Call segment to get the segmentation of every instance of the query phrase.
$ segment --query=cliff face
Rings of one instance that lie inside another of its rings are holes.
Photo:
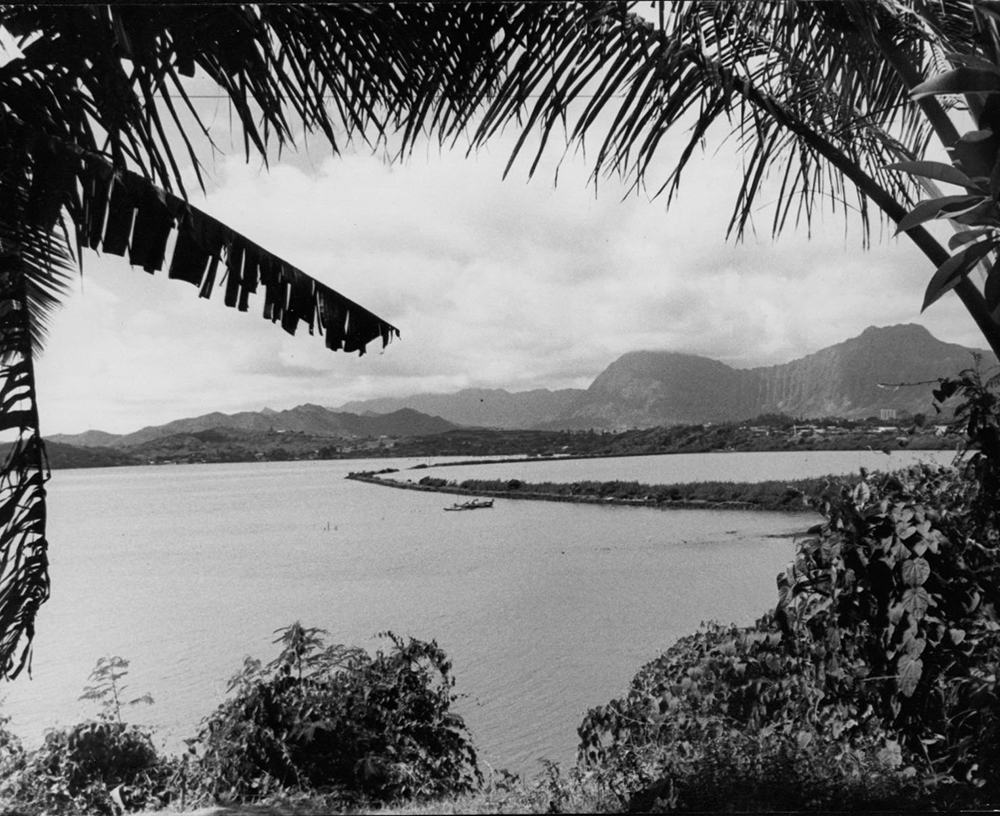
[[[406,398],[373,400],[342,405],[338,410],[382,413],[408,407],[464,425],[510,428],[569,429],[639,427],[741,420],[772,412],[807,418],[830,416],[861,418],[876,415],[884,408],[926,413],[933,412],[930,384],[893,388],[899,383],[924,383],[955,374],[972,364],[972,351],[962,346],[940,342],[919,325],[867,328],[861,335],[786,364],[738,370],[706,357],[670,352],[638,351],[627,353],[609,365],[585,391],[574,390],[510,393],[500,389],[469,389],[453,394],[422,394]],[[984,354],[984,366],[996,364],[992,354]]]
[[[457,425],[531,429],[644,428],[665,425],[746,420],[765,413],[781,413],[802,418],[878,416],[881,409],[933,414],[932,383],[941,377],[952,376],[973,364],[973,350],[936,340],[926,329],[913,325],[866,329],[861,335],[786,364],[739,370],[707,357],[669,352],[639,351],[627,353],[609,365],[586,390],[535,391],[511,393],[501,389],[469,389],[453,394],[431,394],[349,403],[335,410],[309,404],[283,411],[246,412],[232,415],[217,413],[177,421],[124,436],[91,432],[75,436],[56,436],[51,439],[78,445],[124,446],[138,444],[173,434],[190,434],[221,427],[247,431],[286,430],[321,436],[367,436],[445,433]],[[983,368],[997,365],[993,354],[983,353]]]
[[[552,425],[575,428],[596,427],[650,427],[658,425],[740,420],[771,412],[801,417],[868,417],[886,408],[916,412],[933,412],[930,384],[918,384],[955,374],[974,362],[971,349],[938,341],[925,329],[914,324],[882,328],[869,328],[857,337],[786,364],[741,370],[707,358],[666,352],[631,352],[613,362],[593,383],[581,399]],[[996,358],[985,352],[983,366],[996,365]]]
[[[674,353],[641,351],[628,353],[617,360],[596,378],[581,400],[561,420],[581,421],[583,427],[589,419],[603,426],[636,426],[695,423],[724,420],[742,414],[745,402],[743,382],[745,374],[708,358]]]
[[[766,383],[762,401],[766,411],[778,411],[796,416],[833,416],[862,417],[877,414],[882,407],[921,413],[931,410],[931,386],[917,384],[956,374],[973,363],[973,351],[964,347],[939,341],[923,328],[915,324],[891,327],[866,329],[861,335],[785,365],[752,370]],[[992,355],[984,355],[984,365],[993,365],[996,361]]]

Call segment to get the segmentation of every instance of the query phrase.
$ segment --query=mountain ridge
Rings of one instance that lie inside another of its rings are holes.
[[[366,416],[350,413],[332,411],[321,406],[308,403],[295,408],[278,411],[267,409],[257,412],[247,411],[228,414],[213,412],[195,417],[175,420],[160,426],[148,426],[129,434],[115,435],[100,431],[90,431],[74,435],[58,434],[48,437],[52,441],[84,447],[107,447],[114,448],[133,447],[175,435],[189,435],[223,428],[232,430],[265,432],[269,431],[306,433],[313,436],[346,439],[368,437],[429,435],[455,429],[456,425],[439,417],[426,415],[411,409],[401,409],[392,413]]]
[[[558,405],[546,405],[540,397],[544,389],[506,394],[505,400],[516,403],[520,394],[532,395],[532,424],[513,424],[509,414],[481,409],[479,426],[542,429],[606,429],[743,420],[768,413],[784,413],[792,416],[860,418],[879,414],[882,409],[913,413],[933,411],[930,387],[884,388],[883,384],[924,383],[955,374],[972,364],[973,354],[981,354],[985,365],[994,365],[997,359],[989,352],[937,340],[926,328],[913,324],[866,328],[860,335],[781,364],[740,369],[700,355],[660,350],[637,350],[621,355],[599,374],[587,389],[563,389]],[[421,408],[432,404],[437,415],[462,425],[469,401],[484,393],[495,397],[498,389],[466,389],[453,394],[419,394],[403,398],[386,398],[346,403],[338,409],[378,411],[382,406]]]
[[[510,392],[505,389],[468,388],[451,394],[428,393],[411,395],[407,397],[387,397],[348,402],[331,409],[356,413],[370,412],[379,413],[406,407],[434,415],[443,416],[442,411],[447,412],[449,420],[463,426],[482,427],[495,427],[509,429],[530,428],[556,419],[584,393],[584,389],[536,389],[520,392]]]
[[[226,428],[250,431],[291,431],[339,438],[428,435],[464,427],[537,430],[611,430],[743,420],[774,412],[805,418],[837,417],[858,419],[877,415],[884,410],[924,414],[933,410],[929,383],[971,366],[974,354],[980,354],[986,366],[997,364],[993,354],[938,340],[925,328],[911,323],[895,326],[866,328],[860,335],[782,364],[740,369],[704,356],[671,351],[641,350],[624,353],[598,374],[587,389],[537,389],[521,392],[476,388],[449,394],[431,393],[348,402],[333,409],[309,403],[291,409],[246,411],[228,415],[214,412],[120,435],[93,430],[74,435],[52,435],[53,441],[85,446],[128,447],[172,435]]]
[[[783,364],[739,370],[709,358],[666,352],[632,352],[617,359],[597,378],[571,412],[561,418],[561,428],[614,427],[644,427],[712,421],[735,421],[770,413],[781,413],[796,417],[862,418],[879,415],[882,410],[923,414],[933,409],[930,382],[956,374],[973,363],[973,354],[980,354],[986,365],[996,365],[996,358],[990,353],[939,341],[925,328],[912,324],[866,328],[860,335]]]

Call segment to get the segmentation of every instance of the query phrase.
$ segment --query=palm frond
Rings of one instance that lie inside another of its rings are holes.
[[[73,180],[61,170],[48,175],[32,172],[31,147],[25,139],[23,131],[9,126],[9,122],[3,122],[0,128],[0,161],[3,165],[0,175],[0,257],[17,260],[18,274],[24,274],[25,325],[27,333],[15,341],[10,337],[0,335],[0,359],[12,353],[32,353],[42,347],[50,319],[68,293],[73,272],[72,255],[65,230],[60,229],[61,202],[67,184]]]
[[[486,46],[490,31],[469,38],[456,61],[438,23],[453,23],[462,10],[452,4],[345,3],[240,5],[224,4],[128,4],[63,6],[11,5],[0,7],[0,25],[22,38],[22,56],[0,69],[0,103],[27,125],[109,158],[116,170],[131,169],[169,191],[185,193],[180,168],[184,157],[201,173],[197,142],[211,137],[193,99],[193,88],[214,88],[230,105],[246,156],[258,155],[267,160],[272,143],[280,150],[291,142],[297,125],[322,135],[335,152],[350,138],[377,144],[395,112],[408,109],[416,126],[429,101],[464,92],[455,76],[477,77],[482,66],[492,66]]]
[[[200,296],[208,299],[216,288],[224,290],[224,304],[247,312],[252,297],[263,290],[263,316],[293,335],[301,322],[306,324],[310,335],[319,330],[329,349],[364,354],[368,344],[380,338],[383,348],[400,333],[396,327],[177,196],[161,190],[133,172],[116,173],[102,158],[76,152],[77,198],[68,204],[79,245],[130,258],[130,264],[150,272],[166,269],[170,278],[186,281],[198,288]],[[168,254],[171,235],[175,235],[172,252]]]
[[[48,599],[50,588],[47,557],[45,484],[48,474],[44,464],[44,450],[35,426],[23,429],[9,450],[0,473],[0,526],[3,532],[0,553],[0,636],[0,675],[8,679],[15,679],[26,666],[30,667],[31,647],[35,630],[35,619],[40,606]],[[22,360],[15,364],[0,366],[0,379],[4,384],[4,391],[11,385],[18,390],[35,391],[27,361]]]
[[[296,124],[322,132],[335,150],[341,137],[382,130],[377,114],[385,92],[402,96],[405,72],[394,52],[381,20],[393,18],[397,43],[402,41],[394,11],[359,4],[333,6],[0,6],[0,24],[20,40],[22,54],[0,65],[0,431],[17,434],[0,472],[0,675],[13,678],[29,664],[36,612],[48,596],[45,483],[48,474],[35,403],[33,356],[41,346],[46,320],[66,292],[74,244],[80,253],[91,249],[128,257],[131,264],[194,284],[203,298],[223,287],[225,304],[246,311],[252,298],[262,290],[264,316],[294,334],[300,323],[324,335],[328,349],[364,353],[369,343],[380,338],[384,347],[399,330],[187,202],[180,167],[189,158],[202,180],[195,141],[209,135],[185,82],[198,70],[223,91],[236,111],[247,156],[289,143]],[[363,17],[366,25],[350,30]]]
[[[655,180],[652,193],[674,195],[688,162],[717,124],[730,130],[747,158],[748,183],[737,197],[731,229],[739,236],[749,226],[764,179],[775,173],[784,181],[771,229],[777,234],[788,224],[791,211],[808,225],[820,200],[842,201],[851,185],[800,133],[816,134],[904,205],[913,200],[917,187],[884,166],[924,151],[934,129],[909,96],[910,87],[883,53],[887,48],[925,73],[944,44],[959,49],[981,48],[973,24],[960,22],[970,3],[914,4],[889,0],[827,3],[701,2],[665,3],[661,26],[633,14],[627,4],[610,2],[528,3],[430,4],[402,5],[397,13],[410,24],[435,25],[449,48],[428,45],[392,108],[395,124],[403,129],[404,150],[414,145],[423,129],[432,129],[443,143],[453,144],[462,133],[471,133],[471,150],[483,146],[508,126],[518,128],[511,163],[527,148],[531,131],[539,138],[527,172],[534,174],[543,151],[562,141],[563,149],[597,139],[591,165],[594,182],[607,173],[621,175],[634,190],[644,188],[670,133],[684,128],[688,136],[667,177]],[[860,211],[867,236],[870,202],[860,191],[851,207]],[[798,133],[776,122],[769,109],[780,109],[783,122],[796,122]]]
[[[39,608],[49,595],[46,525],[45,482],[48,477],[47,462],[39,433],[30,337],[29,312],[27,307],[26,274],[19,254],[15,251],[0,255],[0,340],[4,353],[0,359],[0,433],[16,433],[0,470],[0,676],[14,679],[30,662],[35,618]]]

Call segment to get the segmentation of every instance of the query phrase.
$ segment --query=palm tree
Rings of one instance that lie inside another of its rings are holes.
[[[554,141],[568,148],[589,146],[594,184],[606,173],[621,174],[634,189],[647,188],[647,175],[672,129],[689,133],[670,174],[651,191],[673,197],[686,164],[706,139],[724,127],[745,158],[745,174],[738,187],[728,235],[741,238],[749,225],[768,176],[780,180],[770,228],[775,236],[792,223],[809,226],[818,207],[825,203],[859,214],[866,245],[874,216],[896,223],[939,271],[927,286],[924,307],[954,288],[994,352],[1000,354],[1000,273],[991,262],[997,243],[997,161],[1000,138],[1000,41],[997,31],[998,8],[991,0],[850,0],[823,2],[752,0],[737,3],[692,0],[649,3],[582,2],[476,5],[474,14],[449,20],[456,28],[441,30],[441,38],[462,45],[471,25],[490,32],[490,56],[502,69],[488,82],[464,83],[447,115],[431,122],[442,142],[453,145],[464,134],[474,150],[513,124],[520,134],[506,170],[529,145],[536,145],[529,176]],[[946,217],[965,229],[949,242],[953,254],[925,228],[925,221]],[[952,164],[925,160],[934,138],[944,148]],[[984,290],[969,280],[969,272],[981,261],[989,272]],[[935,186],[938,181],[959,186],[959,194],[943,197]],[[920,193],[931,199],[914,208]]]
[[[183,183],[181,161],[191,161],[201,185],[204,180],[195,145],[211,138],[188,88],[194,79],[229,101],[248,158],[290,145],[295,127],[320,135],[335,149],[352,137],[378,140],[388,111],[383,94],[415,104],[420,94],[405,86],[412,81],[413,37],[392,9],[364,5],[236,7],[205,4],[197,6],[0,6],[0,27],[18,43],[0,67],[0,364],[0,430],[15,437],[0,477],[0,675],[13,678],[28,664],[37,610],[49,594],[44,486],[48,474],[36,407],[33,360],[42,343],[47,319],[63,294],[74,266],[90,250],[128,257],[132,265],[194,284],[205,299],[221,287],[225,304],[246,311],[253,296],[262,294],[264,316],[293,334],[300,323],[324,335],[328,349],[363,353],[370,342],[398,336],[397,328],[192,206]]]
[[[0,394],[0,432],[16,436],[0,474],[0,676],[15,678],[29,662],[36,614],[49,593],[44,486],[48,474],[35,400],[33,360],[43,341],[46,322],[65,291],[72,270],[90,250],[122,256],[150,273],[167,268],[169,276],[195,285],[204,299],[221,287],[225,305],[244,311],[263,289],[263,316],[293,334],[301,322],[324,335],[327,349],[363,353],[368,343],[400,335],[397,328],[194,207],[184,186],[183,161],[189,162],[204,190],[198,145],[216,149],[191,89],[226,99],[246,156],[267,160],[293,144],[295,132],[318,135],[335,152],[351,140],[386,149],[389,130],[400,132],[399,150],[407,151],[432,127],[446,127],[470,111],[482,89],[495,87],[504,66],[490,45],[510,9],[484,4],[479,11],[453,4],[345,2],[330,4],[240,5],[0,5],[0,28],[18,44],[0,65]]]
[[[0,352],[4,352],[0,429],[19,433],[0,486],[0,673],[13,676],[26,664],[36,609],[47,595],[44,526],[44,455],[38,431],[31,364],[49,308],[61,296],[72,260],[88,249],[128,255],[132,264],[194,283],[206,297],[224,274],[225,303],[243,309],[262,286],[265,315],[291,332],[300,321],[324,329],[328,347],[359,351],[377,337],[386,342],[396,329],[192,207],[183,185],[179,156],[191,160],[202,179],[195,142],[210,136],[188,91],[192,78],[209,84],[231,104],[248,158],[291,143],[295,125],[322,136],[335,150],[352,138],[403,155],[428,132],[452,148],[464,137],[473,151],[510,126],[520,131],[511,160],[536,143],[530,174],[554,141],[568,150],[594,140],[592,178],[618,172],[640,190],[671,129],[688,128],[688,142],[653,192],[674,195],[686,164],[705,138],[726,126],[746,160],[728,232],[743,236],[769,174],[781,179],[771,231],[810,221],[822,202],[858,211],[867,243],[874,214],[894,222],[920,247],[935,269],[924,305],[954,288],[994,351],[1000,353],[1000,273],[992,261],[998,241],[1000,42],[992,0],[844,0],[840,2],[690,2],[634,4],[654,12],[647,20],[625,2],[365,3],[243,6],[13,6],[0,8],[0,26],[19,40],[21,54],[0,69]],[[945,247],[924,224],[944,216],[965,227]],[[951,164],[924,161],[934,138],[947,150]],[[978,262],[990,270],[981,289],[968,276]],[[935,182],[959,185],[960,195],[940,196]],[[171,231],[178,233],[169,263],[165,260]],[[922,191],[932,201],[914,206]]]

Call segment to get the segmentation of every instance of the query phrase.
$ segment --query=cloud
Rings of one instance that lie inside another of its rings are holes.
[[[741,161],[726,153],[695,158],[669,211],[664,200],[631,194],[615,180],[602,181],[596,197],[583,162],[567,158],[554,187],[552,161],[529,183],[522,163],[502,182],[509,137],[473,158],[429,148],[397,166],[364,154],[280,161],[268,173],[235,159],[219,159],[210,193],[196,204],[402,329],[402,339],[382,353],[377,342],[364,357],[332,353],[302,330],[294,338],[261,319],[259,302],[245,315],[223,307],[219,293],[208,303],[188,284],[131,270],[119,259],[87,256],[83,286],[54,321],[48,352],[39,367],[43,430],[49,433],[99,429],[122,432],[204,412],[290,407],[305,401],[334,406],[351,399],[478,386],[512,389],[584,387],[621,353],[640,348],[668,349],[708,355],[740,367],[780,363],[858,334],[867,326],[920,321],[941,339],[981,347],[975,327],[954,298],[946,298],[921,317],[917,313],[930,266],[907,242],[889,240],[864,253],[856,225],[846,239],[839,215],[814,224],[811,240],[799,229],[771,242],[768,208],[757,213],[763,233],[736,244],[724,240]]]

